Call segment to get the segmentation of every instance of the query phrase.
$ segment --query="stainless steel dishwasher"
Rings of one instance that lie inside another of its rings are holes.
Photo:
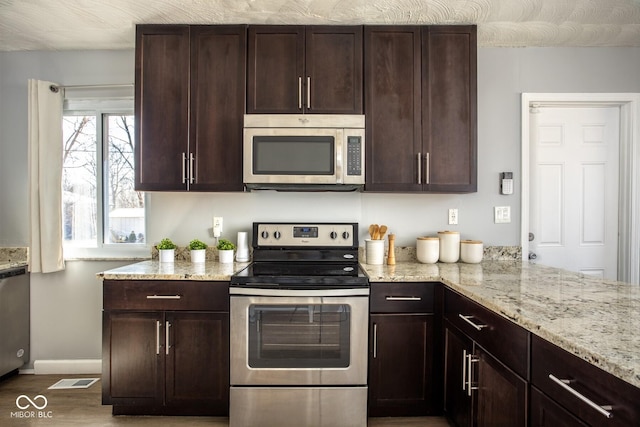
[[[21,367],[29,361],[30,325],[30,278],[26,267],[18,267],[0,270],[0,376],[4,375]]]

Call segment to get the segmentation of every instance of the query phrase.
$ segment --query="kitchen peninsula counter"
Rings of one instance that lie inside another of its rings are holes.
[[[516,323],[525,329],[615,376],[635,386],[640,387],[640,292],[640,286],[590,277],[582,274],[520,261],[485,261],[480,264],[422,264],[414,262],[399,263],[394,266],[361,264],[371,282],[418,282],[439,281],[452,289]]]
[[[520,261],[484,261],[480,264],[422,264],[415,262],[401,262],[393,266],[360,264],[371,282],[439,282],[523,327],[527,330],[639,388],[640,385],[640,286],[599,279],[563,270]],[[99,278],[109,280],[171,280],[228,281],[232,275],[246,267],[250,263],[221,264],[217,262],[198,264],[183,261],[167,264],[156,261],[145,261],[98,273]]]

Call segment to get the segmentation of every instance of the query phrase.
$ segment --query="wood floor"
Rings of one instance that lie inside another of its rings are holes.
[[[111,407],[101,405],[101,385],[99,381],[87,389],[64,390],[48,390],[49,386],[64,378],[99,377],[96,375],[14,375],[0,380],[0,426],[7,427],[43,426],[52,427],[76,427],[147,426],[228,427],[228,418],[220,417],[167,417],[145,416],[111,416]],[[449,423],[442,417],[418,417],[416,418],[370,418],[368,425],[378,427],[449,427]],[[44,399],[35,397],[39,395],[46,397],[47,406],[40,410],[32,406],[22,410],[17,405],[24,407],[30,404],[22,395],[31,398],[36,405],[43,406]]]

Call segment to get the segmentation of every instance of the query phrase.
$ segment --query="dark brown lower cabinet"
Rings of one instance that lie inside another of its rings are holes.
[[[102,403],[112,405],[113,415],[227,415],[229,398],[229,335],[228,284],[200,282],[159,282],[105,281],[104,289],[103,336]]]
[[[370,354],[369,403],[369,416],[407,416],[428,414],[433,412],[431,394],[433,385],[432,364],[434,349],[432,348],[434,340],[433,333],[433,315],[417,314],[372,314],[370,320],[370,330],[372,334],[372,350]]]
[[[445,326],[445,413],[458,427],[490,427],[494,426],[515,427],[527,425],[527,382],[508,368],[480,346],[450,326]]]
[[[437,283],[399,283],[373,283],[371,287],[369,338],[369,417],[430,415],[441,413],[441,386],[442,382],[440,364],[441,347],[440,343],[441,307],[437,302],[441,300],[442,286]]]
[[[567,427],[585,427],[588,425],[580,421],[559,405],[550,399],[532,385],[531,390],[531,405],[530,409],[531,417],[530,427],[554,427],[558,426]]]

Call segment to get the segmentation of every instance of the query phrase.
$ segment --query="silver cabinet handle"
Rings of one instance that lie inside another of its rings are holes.
[[[159,355],[160,353],[160,321],[156,321],[156,354]]]
[[[194,157],[193,153],[190,153],[189,156],[189,182],[191,185],[194,181]]]
[[[185,151],[182,154],[182,183],[185,184],[187,179],[186,176],[186,160],[187,160]]]
[[[612,407],[611,405],[599,405],[597,404],[574,389],[569,385],[571,381],[564,379],[560,379],[556,377],[552,374],[549,374],[548,377],[557,384],[570,393],[594,409],[607,418],[612,418],[613,414],[611,413]]]
[[[301,75],[298,79],[298,109],[301,110],[302,110],[302,79]]]
[[[310,109],[310,99],[311,89],[310,91],[311,80],[310,76],[307,76],[307,94],[306,98],[307,109]]]
[[[170,344],[170,330],[171,324],[168,320],[165,323],[165,354],[169,356]]]
[[[425,182],[426,184],[430,184],[430,154],[428,151],[425,156],[426,158],[426,173]]]
[[[473,316],[466,316],[462,314],[459,314],[459,317],[477,330],[480,331],[484,328],[485,328],[489,325],[479,324],[477,324],[469,320],[473,318]]]
[[[462,391],[466,390],[467,378],[467,354],[466,349],[463,349],[462,368]]]
[[[417,156],[417,181],[418,184],[422,184],[422,157],[421,153],[418,153]]]
[[[170,300],[181,299],[181,295],[148,295],[147,294],[146,299],[153,299]]]
[[[377,325],[375,322],[373,325],[373,357],[374,359],[377,358]]]
[[[472,390],[476,390],[479,388],[476,386],[472,386],[473,376],[473,369],[472,365],[473,363],[477,363],[480,359],[478,357],[473,355],[474,354],[468,354],[467,357],[467,363],[468,383],[467,392],[468,396],[472,396]]]
[[[385,300],[390,301],[421,301],[422,299],[421,297],[411,296],[386,296]]]

